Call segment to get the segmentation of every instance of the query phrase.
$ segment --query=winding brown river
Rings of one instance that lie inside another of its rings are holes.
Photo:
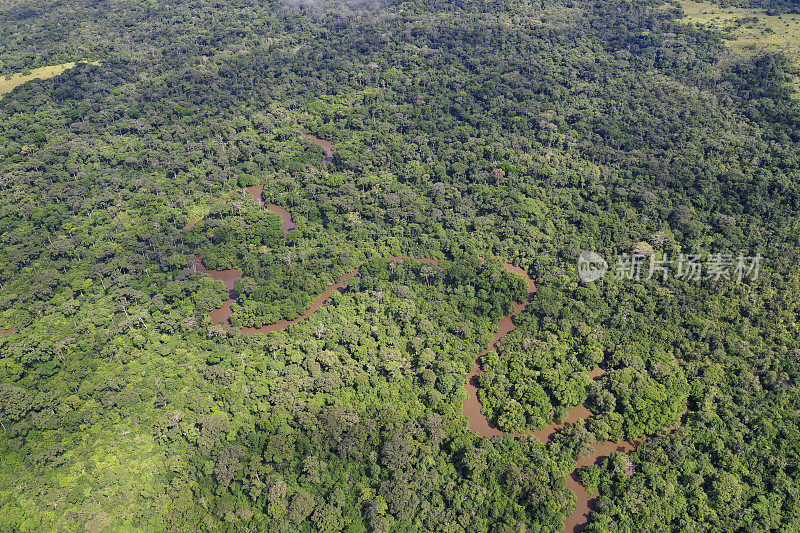
[[[513,311],[501,319],[498,325],[498,329],[495,333],[491,344],[479,354],[475,361],[473,369],[467,376],[465,386],[468,396],[463,405],[463,412],[469,422],[470,429],[482,436],[492,437],[501,435],[502,431],[490,425],[488,421],[481,411],[482,407],[477,397],[478,385],[477,375],[481,372],[480,362],[482,357],[491,350],[496,349],[500,340],[517,327],[512,318],[527,308],[536,290],[535,283],[526,271],[509,263],[503,263],[504,268],[510,272],[520,275],[527,281],[528,296],[524,302],[515,305]]]
[[[296,129],[295,130],[301,137],[314,142],[324,149],[326,153],[326,155],[322,162],[323,165],[332,161],[334,158],[332,143],[328,140],[319,138],[302,130],[299,122],[297,118],[295,118],[294,125]]]
[[[515,305],[514,310],[500,320],[492,342],[476,357],[474,369],[468,374],[465,386],[468,396],[463,405],[463,413],[467,417],[470,429],[480,435],[491,438],[504,433],[489,423],[483,412],[477,395],[478,389],[478,376],[481,371],[481,358],[490,351],[498,348],[499,341],[516,328],[513,318],[528,306],[536,291],[535,282],[526,271],[509,263],[503,263],[504,268],[523,277],[526,281],[528,290],[528,298],[523,302]],[[566,518],[564,531],[573,533],[582,532],[588,524],[590,513],[596,498],[592,498],[573,472],[567,479],[567,487],[575,493],[577,502],[576,510]],[[516,433],[514,437],[533,437],[543,443],[549,442],[559,429],[575,424],[578,420],[591,418],[593,414],[584,406],[576,406],[567,410],[565,419],[539,430],[522,433]],[[615,452],[629,452],[634,450],[634,442],[603,442],[593,444],[592,451],[577,460],[575,469],[593,465]],[[589,375],[591,379],[598,379],[605,372],[597,366]]]
[[[490,345],[479,354],[472,370],[467,376],[465,387],[468,396],[463,405],[463,412],[467,419],[471,430],[480,435],[490,438],[504,434],[499,429],[491,425],[482,412],[482,407],[477,397],[478,385],[478,375],[481,371],[481,358],[491,350],[497,348],[500,340],[516,328],[513,318],[528,307],[536,291],[535,282],[524,269],[505,262],[502,266],[508,271],[522,276],[527,283],[528,296],[524,302],[515,305],[513,311],[501,319]],[[244,327],[239,330],[245,335],[268,334],[283,330],[305,319],[315,312],[337,291],[346,290],[346,281],[360,272],[356,269],[344,275],[314,300],[303,314],[291,320],[284,320],[258,328]],[[567,487],[576,494],[577,507],[573,514],[566,518],[564,531],[572,533],[584,531],[588,523],[590,513],[595,500],[578,481],[574,472],[567,478]],[[211,312],[210,317],[214,324],[222,323],[230,327],[231,307],[237,296],[234,290],[234,284],[241,277],[237,269],[221,270],[207,270],[202,262],[202,257],[198,257],[192,265],[197,269],[207,272],[213,279],[223,281],[229,290],[229,299],[224,302],[222,307]],[[567,414],[564,419],[541,430],[515,434],[519,438],[535,438],[544,443],[549,442],[558,430],[594,415],[584,406],[577,406],[567,410]],[[635,450],[635,442],[602,442],[592,445],[592,451],[577,460],[575,468],[590,466],[616,452],[629,452]],[[296,227],[290,213],[280,206],[269,204],[267,208],[279,215],[283,223],[284,237]],[[327,152],[323,164],[333,160],[333,151],[331,143],[297,129],[298,134],[318,144]],[[395,256],[387,259],[398,262],[410,259],[439,266],[439,261],[428,258],[411,258],[407,256]],[[263,186],[246,187],[256,203],[263,204],[262,194]],[[592,379],[598,379],[605,372],[598,367],[589,374]],[[295,119],[294,125],[299,128],[301,124]],[[193,225],[198,221],[193,221],[188,227]]]
[[[282,223],[282,227],[285,239],[288,234],[288,232],[296,228],[296,224],[293,220],[291,214],[284,208],[274,204],[268,204],[267,207],[270,211],[278,215],[281,219]],[[246,187],[246,191],[250,193],[257,204],[261,205],[265,204],[262,197],[263,185],[259,185],[257,186]]]

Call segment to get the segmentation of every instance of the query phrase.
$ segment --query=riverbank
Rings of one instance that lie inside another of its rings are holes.
[[[514,305],[513,310],[499,321],[492,342],[476,357],[473,369],[467,376],[465,387],[467,394],[462,410],[471,430],[477,434],[490,438],[502,435],[502,431],[492,425],[482,413],[482,407],[478,398],[478,376],[481,371],[481,358],[491,350],[496,349],[503,338],[516,328],[513,318],[527,308],[536,292],[535,280],[525,270],[505,261],[502,265],[506,271],[522,276],[526,283],[528,293],[525,301]],[[564,531],[575,533],[583,531],[588,524],[590,513],[597,497],[588,493],[586,489],[577,479],[575,470],[596,464],[604,458],[616,452],[632,452],[639,442],[602,442],[593,444],[591,452],[576,460],[575,468],[566,481],[566,485],[576,496],[576,510],[566,518]],[[313,300],[305,312],[292,320],[284,320],[258,328],[242,327],[239,331],[245,335],[268,334],[283,330],[307,318],[322,307],[334,292],[346,290],[346,280],[360,273],[359,268],[349,272],[325,289],[323,293]],[[237,270],[207,270],[202,263],[202,257],[198,257],[194,266],[206,272],[214,279],[224,282],[229,291],[229,297],[220,308],[210,312],[211,321],[216,324],[222,323],[229,327],[233,303],[237,296],[233,288],[241,273]],[[591,418],[593,414],[584,406],[575,406],[567,410],[565,418],[540,430],[514,434],[515,438],[535,438],[545,444],[551,441],[558,430],[575,424],[578,420]],[[297,227],[287,209],[270,203],[267,208],[281,216],[284,238]],[[334,159],[331,142],[297,130],[300,135],[319,144],[327,154],[322,165]],[[428,263],[440,268],[438,260],[427,258],[413,258],[406,256],[392,256],[386,260],[400,262],[411,260]],[[263,186],[246,187],[257,204],[264,205],[262,197]],[[592,379],[599,379],[605,371],[597,366],[588,376]],[[295,126],[300,127],[295,118]]]

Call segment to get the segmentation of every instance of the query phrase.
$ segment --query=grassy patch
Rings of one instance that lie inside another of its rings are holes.
[[[58,75],[69,69],[74,68],[77,63],[72,62],[62,64],[37,68],[26,72],[11,74],[0,76],[0,96],[12,91],[16,87],[34,79],[48,79]],[[100,64],[98,63],[92,62],[92,64]]]
[[[699,2],[692,0],[680,0],[687,22],[697,23],[719,32],[723,38],[732,49],[742,54],[753,54],[763,50],[782,52],[793,61],[796,66],[800,69],[800,14],[767,15],[763,10],[720,6],[709,2]],[[800,76],[795,76],[794,81],[795,91],[800,90]]]

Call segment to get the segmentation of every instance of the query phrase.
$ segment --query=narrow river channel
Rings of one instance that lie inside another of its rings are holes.
[[[524,269],[506,262],[502,265],[507,271],[522,276],[527,284],[528,296],[524,302],[515,305],[513,311],[500,320],[491,344],[477,356],[473,369],[467,376],[465,386],[468,396],[463,405],[463,413],[467,419],[471,430],[478,434],[489,438],[502,435],[502,431],[492,425],[483,414],[478,397],[478,376],[481,371],[481,357],[498,346],[501,339],[515,329],[514,317],[527,308],[536,291],[535,282]],[[312,302],[304,313],[292,320],[284,320],[258,328],[244,327],[239,330],[245,335],[268,334],[283,330],[307,318],[316,311],[337,291],[346,290],[346,281],[360,272],[356,269],[346,274],[330,286]],[[586,528],[595,497],[589,494],[573,473],[567,478],[567,487],[575,493],[578,507],[571,515],[566,517],[564,531],[571,533],[581,532]],[[224,302],[222,307],[211,312],[210,317],[213,323],[229,324],[232,306],[237,296],[233,288],[240,275],[239,270],[206,270],[202,262],[202,257],[198,257],[194,264],[195,268],[207,272],[213,279],[223,281],[229,290],[229,299]],[[533,437],[544,443],[549,442],[558,430],[594,415],[584,406],[576,406],[569,409],[565,418],[540,430],[517,434],[514,437]],[[579,458],[575,464],[576,469],[595,464],[604,458],[616,452],[632,452],[637,443],[624,441],[594,443],[591,452]],[[269,203],[267,208],[281,217],[284,236],[297,227],[291,215],[285,208]],[[333,160],[333,149],[331,143],[302,131],[299,123],[295,120],[296,131],[303,137],[317,143],[325,150],[326,156],[321,163],[325,164]],[[412,260],[438,265],[438,261],[430,258],[411,258],[407,256],[394,256],[386,259],[395,261]],[[263,205],[262,193],[263,186],[246,187],[256,203]],[[589,374],[592,379],[600,378],[605,371],[597,367]]]

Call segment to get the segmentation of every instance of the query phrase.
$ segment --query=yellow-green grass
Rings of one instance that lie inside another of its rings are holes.
[[[62,64],[36,68],[26,72],[5,75],[0,77],[0,96],[12,91],[16,87],[34,79],[48,79],[61,74],[65,71],[76,66],[76,61]],[[100,64],[93,61],[92,64]]]
[[[730,48],[740,54],[754,54],[763,50],[783,52],[800,69],[800,14],[767,15],[763,10],[720,6],[710,2],[700,2],[693,0],[679,0],[686,16],[685,21],[700,24],[711,29],[719,31]],[[795,76],[794,82],[795,90],[800,89],[800,76]]]

